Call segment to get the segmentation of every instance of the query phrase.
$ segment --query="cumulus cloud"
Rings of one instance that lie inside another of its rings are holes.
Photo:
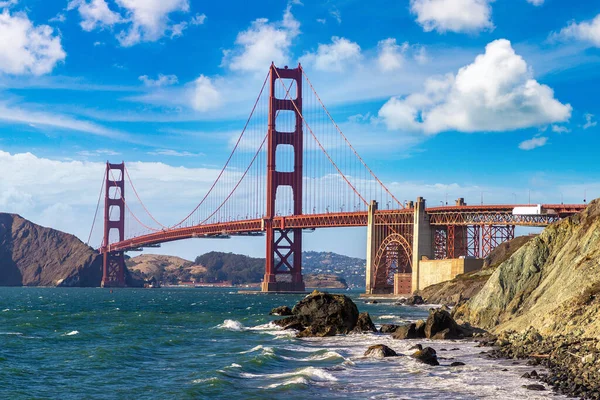
[[[570,129],[564,126],[554,125],[552,125],[551,130],[552,128],[552,132],[561,134],[564,133],[569,133],[570,131]]]
[[[474,62],[460,69],[458,73],[428,79],[422,92],[411,94],[405,98],[393,97],[379,110],[379,116],[390,129],[417,131],[430,134],[454,130],[464,132],[491,131],[506,131],[566,121],[570,118],[572,107],[568,104],[563,104],[554,98],[553,89],[532,79],[532,72],[523,58],[516,54],[508,40],[500,39],[487,44],[484,54],[477,56]]]
[[[407,50],[409,46],[407,42],[400,45],[397,44],[396,39],[392,38],[389,38],[378,42],[378,57],[377,59],[380,69],[387,72],[400,69],[404,61],[404,54]]]
[[[147,75],[143,75],[138,78],[141,82],[143,82],[145,86],[152,87],[159,87],[163,86],[172,85],[178,83],[178,79],[176,75],[170,75],[158,74],[157,79],[150,79]]]
[[[557,39],[573,39],[589,43],[596,47],[600,47],[600,13],[594,19],[578,23],[574,21],[557,33],[552,34],[550,38]]]
[[[287,64],[291,58],[290,49],[293,39],[299,35],[300,31],[300,24],[294,17],[291,11],[291,6],[288,6],[284,13],[282,21],[274,22],[269,22],[268,19],[260,18],[252,22],[251,26],[246,30],[239,33],[236,38],[234,49],[224,51],[224,56],[221,64],[232,70],[236,70],[260,72],[266,71],[272,61],[279,65]]]
[[[361,57],[361,49],[358,44],[345,38],[333,36],[331,44],[319,44],[316,53],[306,53],[300,60],[303,64],[312,65],[318,70],[325,71],[342,71],[351,63],[359,61]]]
[[[586,122],[583,126],[583,128],[584,130],[593,127],[597,126],[597,121],[593,121],[594,115],[588,113],[584,115]]]
[[[548,138],[546,137],[534,137],[534,138],[527,140],[524,141],[519,144],[519,149],[527,151],[532,150],[539,147],[543,147],[547,142]]]
[[[411,0],[410,6],[411,12],[417,16],[417,21],[423,28],[427,32],[435,30],[441,33],[449,31],[454,32],[476,32],[484,30],[492,30],[494,26],[491,19],[492,12],[490,4],[491,0]]]
[[[66,54],[62,47],[60,36],[54,34],[53,28],[47,25],[34,26],[25,13],[16,13],[11,15],[8,9],[4,9],[0,17],[0,65],[0,72],[12,74],[25,74],[42,75],[51,72],[57,64],[66,58]]]
[[[80,25],[82,29],[89,32],[97,28],[111,27],[114,25],[123,21],[120,15],[116,12],[110,10],[108,5],[105,0],[91,0],[89,3],[84,0],[73,0],[68,3],[67,10],[77,9],[81,19]]]
[[[71,0],[68,5],[68,10],[77,9],[82,19],[80,26],[87,31],[108,28],[121,24],[127,25],[123,30],[119,31],[117,38],[122,46],[127,47],[143,42],[151,42],[156,41],[170,33],[171,38],[180,36],[188,26],[188,22],[182,21],[176,23],[172,22],[169,16],[173,13],[180,12],[185,13],[189,12],[189,0],[115,0],[119,11],[112,11],[105,0]],[[205,16],[202,14],[198,14],[192,18],[190,23],[194,25],[204,22]]]
[[[10,7],[17,4],[18,2],[18,0],[8,0],[4,1],[0,1],[0,8],[5,8]]]
[[[217,108],[221,105],[222,99],[221,93],[217,89],[210,78],[203,75],[199,76],[192,85],[191,94],[191,105],[196,110],[202,112]]]

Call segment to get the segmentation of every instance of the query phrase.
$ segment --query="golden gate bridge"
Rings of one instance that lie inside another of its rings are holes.
[[[175,224],[162,224],[148,209],[138,193],[125,163],[107,163],[95,217],[90,234],[91,239],[104,194],[102,242],[99,249],[103,256],[103,287],[125,287],[125,252],[155,246],[167,242],[193,238],[214,238],[264,235],[266,239],[266,261],[262,292],[304,292],[301,259],[303,229],[367,226],[367,293],[392,293],[395,274],[403,278],[403,287],[419,290],[419,262],[423,256],[433,259],[486,256],[501,243],[514,238],[516,225],[542,227],[581,211],[586,205],[543,205],[544,212],[532,215],[514,215],[515,205],[492,205],[470,206],[460,200],[453,206],[427,208],[424,199],[404,203],[399,201],[367,165],[335,122],[300,65],[296,68],[278,68],[272,64],[245,124],[223,167],[195,208]]]

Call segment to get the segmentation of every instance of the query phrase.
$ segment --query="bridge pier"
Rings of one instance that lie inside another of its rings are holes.
[[[424,257],[433,258],[434,254],[433,247],[433,234],[427,213],[425,209],[426,205],[426,201],[422,197],[418,197],[414,209],[413,245],[412,246],[413,250],[412,257],[412,292],[416,291],[420,289],[419,284],[420,272],[419,261]]]
[[[376,240],[375,223],[375,213],[378,208],[378,201],[372,200],[368,208],[367,240],[366,274],[366,294],[373,294],[375,279],[374,275],[375,271],[375,264],[376,255],[379,245]]]

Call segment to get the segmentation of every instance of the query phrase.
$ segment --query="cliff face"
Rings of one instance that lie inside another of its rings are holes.
[[[561,221],[548,227],[538,236],[534,238],[518,250],[495,270],[480,292],[469,301],[456,310],[455,317],[480,327],[498,332],[509,330],[521,331],[533,325],[541,334],[573,334],[588,337],[597,337],[600,333],[600,270],[600,200],[596,200],[582,213]]]
[[[92,287],[100,285],[102,274],[102,260],[99,254],[72,235],[37,225],[15,214],[0,213],[0,286],[73,286]]]
[[[460,275],[449,281],[430,286],[416,293],[424,298],[427,303],[454,305],[464,299],[470,299],[480,292],[495,269],[532,238],[532,236],[521,236],[507,242],[503,243],[497,247],[485,258],[482,270]]]

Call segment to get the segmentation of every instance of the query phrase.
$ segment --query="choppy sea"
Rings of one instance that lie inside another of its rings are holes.
[[[337,399],[526,399],[565,398],[549,392],[533,392],[521,387],[535,382],[521,378],[522,374],[534,369],[523,362],[489,360],[474,343],[456,341],[394,340],[388,335],[367,334],[305,339],[296,339],[291,331],[283,331],[269,322],[276,318],[268,315],[271,308],[281,305],[293,306],[302,296],[241,294],[230,289],[113,289],[31,288],[0,288],[0,399],[297,399],[318,398]],[[384,300],[378,304],[365,304],[357,292],[343,292],[354,299],[360,310],[369,312],[376,325],[407,322],[427,317],[428,307],[397,306]],[[384,359],[364,358],[363,354],[369,345],[383,343],[404,355],[411,354],[410,347],[417,343],[427,343],[439,352],[441,366],[433,367],[421,364],[406,356]],[[464,367],[449,367],[453,361],[464,361]]]

